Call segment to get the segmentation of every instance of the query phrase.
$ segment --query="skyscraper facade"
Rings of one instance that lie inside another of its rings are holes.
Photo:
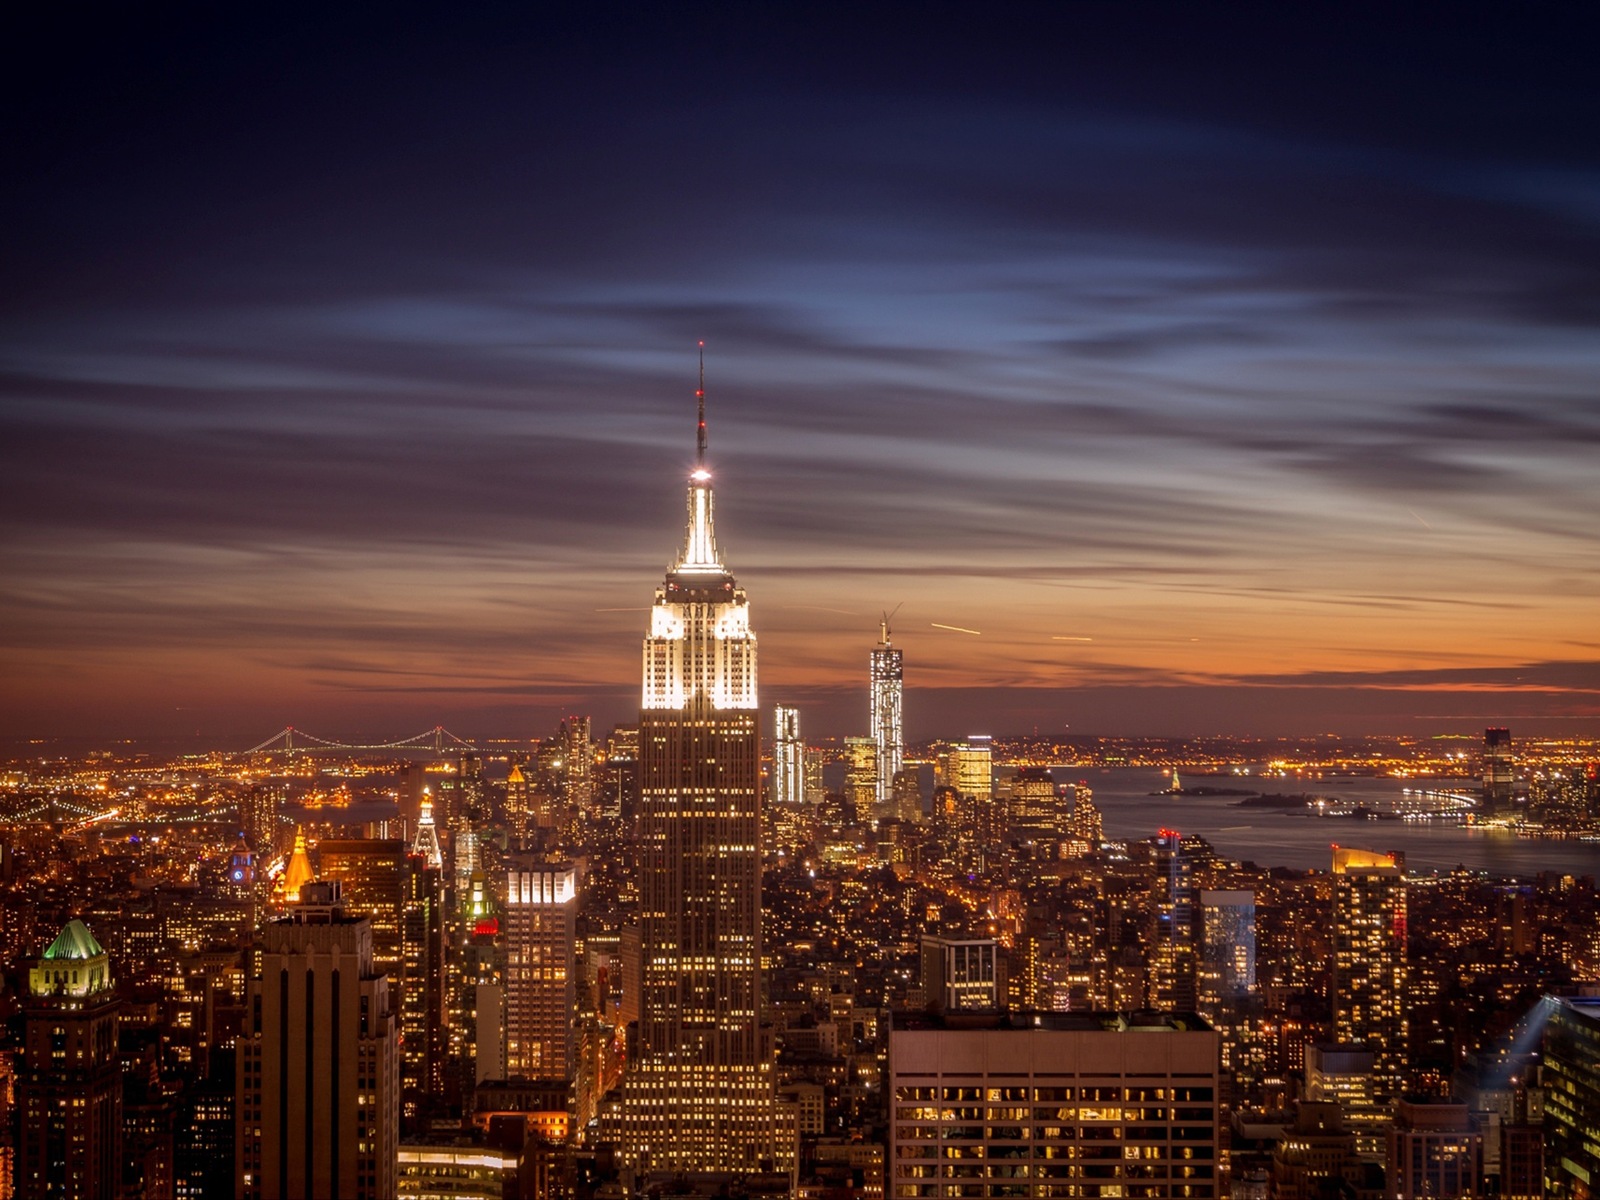
[[[1405,1008],[1407,897],[1403,865],[1396,856],[1336,846],[1333,857],[1334,893],[1334,942],[1332,988],[1334,1037],[1339,1043],[1361,1043],[1374,1054],[1375,1092],[1380,1104],[1399,1096],[1407,1053],[1408,1024]]]
[[[15,1179],[16,1195],[24,1200],[113,1200],[122,1194],[123,1079],[118,1054],[118,1004],[107,955],[80,920],[69,921],[30,971],[21,1066],[17,1079],[18,1139]]]
[[[1591,1197],[1595,1180],[1600,1177],[1600,1154],[1593,1132],[1600,1124],[1600,1068],[1595,1047],[1600,1046],[1600,1001],[1592,997],[1544,997],[1539,1016],[1546,1020],[1542,1037],[1543,1077],[1545,1082],[1544,1127],[1544,1195],[1548,1197]]]
[[[1515,769],[1510,729],[1490,727],[1485,730],[1482,766],[1483,808],[1485,815],[1506,815],[1511,811],[1515,781]]]
[[[1019,769],[1011,781],[1006,825],[1010,836],[1015,838],[1044,840],[1063,836],[1067,824],[1063,798],[1048,767],[1024,767]]]
[[[712,477],[705,465],[705,424],[701,390],[698,463],[688,482],[685,544],[655,594],[649,634],[643,645],[643,692],[640,722],[641,1004],[637,1059],[628,1075],[624,1101],[625,1159],[638,1169],[732,1171],[759,1167],[772,1157],[774,1109],[771,1057],[760,1023],[761,872],[756,644],[745,594],[724,564],[714,538]]]
[[[853,819],[865,821],[878,815],[878,784],[879,776],[876,740],[870,736],[845,736],[844,741],[845,772],[844,793],[855,815]]]
[[[509,866],[503,926],[506,956],[505,990],[507,1075],[550,1080],[570,1080],[575,1067],[576,1012],[575,925],[577,913],[576,870],[570,863],[544,863],[521,855]]]
[[[337,883],[307,883],[288,917],[268,924],[262,934],[260,974],[249,984],[245,1027],[241,1034],[237,1090],[236,1193],[242,1200],[379,1200],[397,1195],[396,1162],[399,1141],[400,1059],[397,1015],[390,1001],[387,977],[375,970],[370,921],[344,913]]]
[[[591,722],[589,716],[572,716],[562,720],[558,736],[562,749],[562,790],[567,809],[572,814],[593,817],[594,786],[593,769],[594,749],[591,734]]]
[[[350,916],[365,916],[370,923],[375,971],[388,977],[390,997],[400,1020],[404,1050],[402,1066],[403,1087],[412,1099],[406,1110],[413,1116],[421,1098],[442,1088],[445,1052],[444,958],[445,954],[445,906],[442,873],[434,858],[438,846],[430,806],[425,798],[417,832],[421,853],[403,841],[391,839],[324,839],[319,846],[321,877],[339,881],[344,908]]]
[[[870,734],[876,746],[876,805],[881,812],[892,803],[893,778],[903,765],[903,652],[891,646],[888,619],[886,615],[881,623],[879,644],[870,652]]]
[[[446,896],[436,842],[431,845],[419,838],[421,848],[414,844],[407,861],[402,919],[403,991],[400,1007],[402,1042],[402,1078],[408,1115],[413,1115],[443,1091],[448,1054]]]
[[[988,735],[970,735],[966,741],[954,744],[947,749],[940,762],[940,783],[955,789],[963,796],[971,796],[987,803],[993,796],[992,767],[992,738]]]
[[[1194,864],[1179,832],[1163,828],[1155,841],[1152,850],[1152,869],[1156,880],[1150,950],[1150,988],[1152,1005],[1160,1010],[1193,1011],[1197,1005],[1197,978],[1198,958],[1194,922]]]
[[[780,806],[801,804],[805,798],[805,749],[801,734],[799,709],[779,705],[774,708],[773,791],[775,802]]]

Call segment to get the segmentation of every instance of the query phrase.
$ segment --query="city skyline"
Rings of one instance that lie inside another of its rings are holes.
[[[887,609],[906,655],[906,739],[986,733],[1148,734],[1600,730],[1600,645],[1593,634],[1596,405],[1597,92],[1573,25],[1345,21],[1298,15],[1019,10],[970,27],[951,9],[923,22],[886,8],[839,27],[780,14],[639,16],[625,28],[576,17],[417,18],[413,23],[113,17],[89,30],[37,13],[14,43],[0,304],[1,722],[17,736],[259,738],[290,721],[336,737],[444,725],[481,735],[527,734],[572,711],[625,722],[635,698],[636,579],[660,569],[699,342],[705,340],[725,538],[762,601],[766,701],[799,707],[812,737],[864,732],[859,666]]]

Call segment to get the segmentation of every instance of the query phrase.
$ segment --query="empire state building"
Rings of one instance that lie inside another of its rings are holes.
[[[756,638],[750,627],[747,597],[723,562],[714,533],[712,479],[706,463],[703,373],[699,395],[698,461],[688,480],[686,530],[682,549],[655,594],[649,635],[644,639],[640,750],[641,818],[641,1007],[637,1060],[629,1070],[624,1092],[625,1156],[638,1170],[747,1172],[768,1166],[774,1152],[772,1054],[760,1022],[761,882]]]

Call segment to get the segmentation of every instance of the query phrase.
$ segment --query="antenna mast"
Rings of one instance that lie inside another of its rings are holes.
[[[697,391],[698,409],[697,448],[697,466],[704,470],[707,440],[705,412],[704,367],[704,343],[702,339],[699,343],[699,386]]]
[[[883,612],[881,623],[881,643],[886,646],[890,644],[890,621],[903,605],[902,602],[896,605],[895,609]]]

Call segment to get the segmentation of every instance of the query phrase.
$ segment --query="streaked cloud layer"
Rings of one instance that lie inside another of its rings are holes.
[[[898,604],[919,736],[979,725],[1167,732],[1344,728],[1431,718],[1600,719],[1595,535],[1600,509],[1600,176],[1595,86],[1568,29],[1390,31],[1386,50],[1304,22],[1087,9],[962,30],[956,9],[907,32],[897,13],[842,30],[769,14],[729,29],[510,18],[372,28],[309,24],[38,31],[18,66],[0,298],[0,713],[16,731],[265,731],[285,721],[362,730],[451,722],[531,733],[564,706],[626,716],[649,589],[675,545],[692,434],[693,344],[707,341],[721,540],[756,606],[766,695],[803,697],[829,732],[851,729],[877,611]]]

